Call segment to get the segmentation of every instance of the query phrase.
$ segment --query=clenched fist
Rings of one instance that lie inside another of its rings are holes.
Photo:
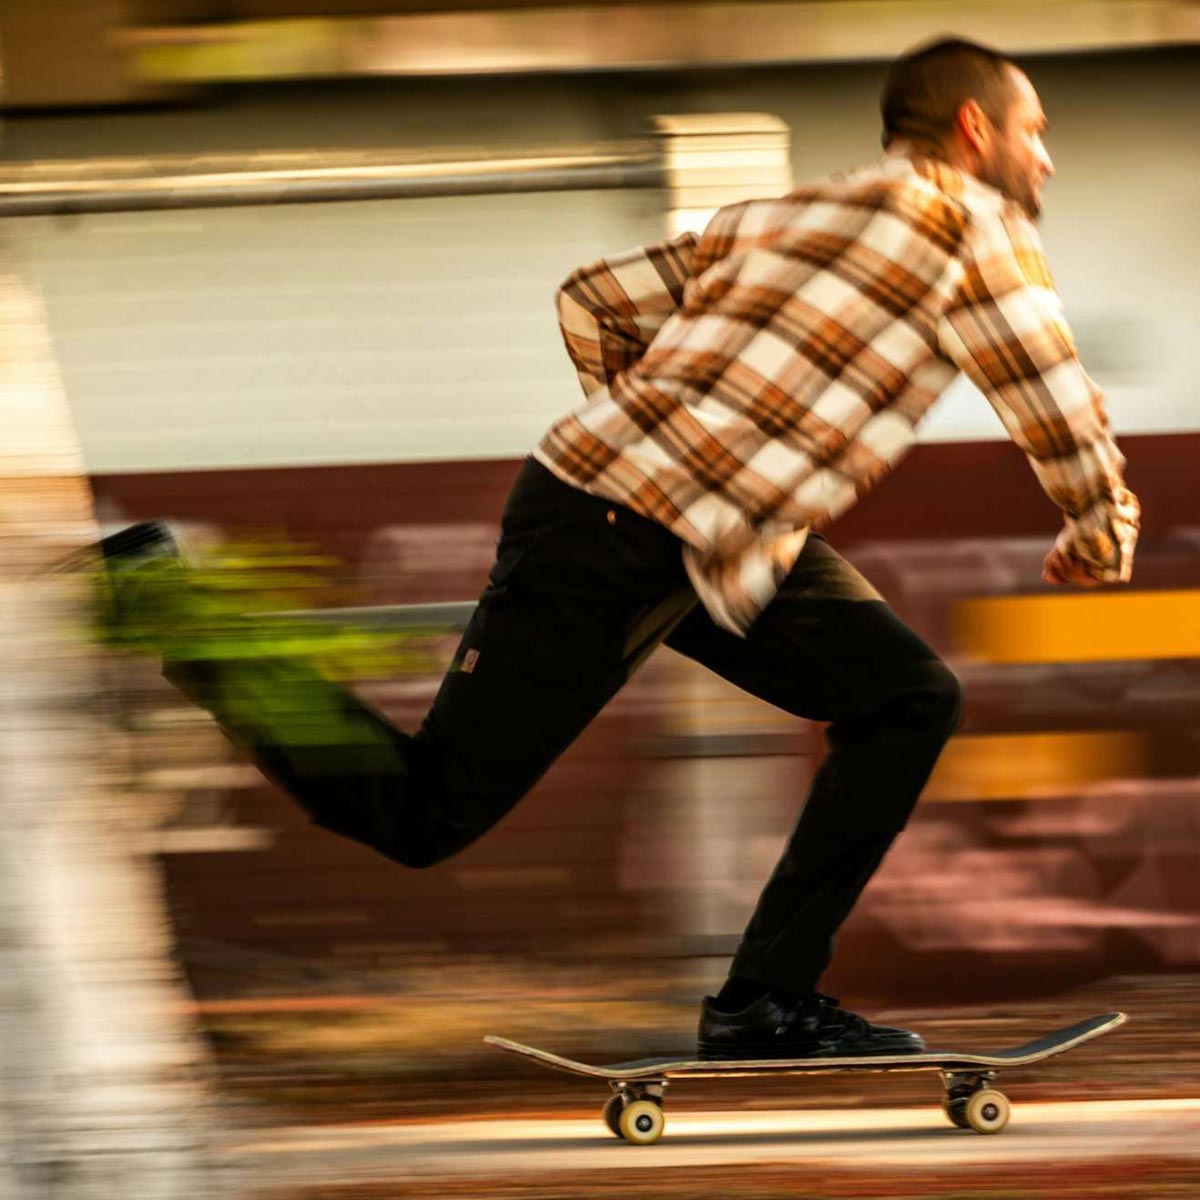
[[[1090,573],[1086,564],[1081,560],[1065,553],[1057,547],[1045,557],[1042,576],[1044,582],[1056,585],[1071,585],[1081,587],[1096,587],[1102,583]]]

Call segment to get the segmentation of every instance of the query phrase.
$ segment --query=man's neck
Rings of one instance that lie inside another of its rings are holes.
[[[964,171],[968,170],[944,144],[915,138],[894,138],[885,147],[885,153],[890,157],[907,157],[911,159],[929,159]]]

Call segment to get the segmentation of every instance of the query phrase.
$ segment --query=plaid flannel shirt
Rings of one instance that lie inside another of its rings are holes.
[[[586,394],[584,405],[552,426],[533,454],[562,480],[661,522],[681,537],[688,574],[711,617],[726,628],[743,635],[794,564],[809,529],[828,526],[912,447],[917,423],[961,370],[991,403],[1066,521],[1056,545],[1100,581],[1129,580],[1140,509],[1122,480],[1124,460],[1111,437],[1101,393],[1082,368],[1033,223],[1017,205],[977,179],[937,161],[891,152],[877,165],[777,198],[722,208],[699,238],[691,233],[581,268],[565,281],[556,298],[562,333]]]

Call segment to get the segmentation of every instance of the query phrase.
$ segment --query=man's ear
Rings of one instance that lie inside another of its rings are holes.
[[[956,119],[955,127],[968,146],[980,154],[985,154],[993,131],[992,124],[975,99],[967,99],[959,108]]]

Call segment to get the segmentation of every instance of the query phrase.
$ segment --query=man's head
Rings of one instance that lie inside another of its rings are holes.
[[[1033,219],[1041,213],[1041,188],[1054,169],[1042,140],[1047,124],[1038,94],[1024,72],[1009,57],[977,44],[961,40],[942,40],[902,56],[890,68],[881,99],[885,146],[903,139],[972,173],[1021,205]]]

